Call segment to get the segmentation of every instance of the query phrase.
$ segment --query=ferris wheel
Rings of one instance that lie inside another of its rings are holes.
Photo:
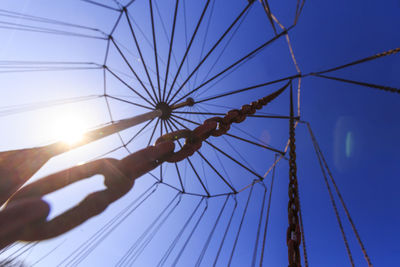
[[[304,0],[285,3],[277,1],[168,0],[58,1],[40,0],[21,3],[6,1],[0,5],[0,27],[4,40],[1,49],[0,71],[4,93],[1,102],[0,117],[4,125],[0,160],[2,212],[6,212],[19,202],[23,203],[13,225],[4,219],[3,225],[14,228],[2,235],[2,263],[45,266],[255,266],[288,264],[292,266],[324,265],[329,266],[385,263],[367,231],[376,221],[372,220],[365,229],[358,217],[367,214],[366,198],[378,169],[372,162],[386,167],[386,176],[396,177],[396,157],[383,161],[368,154],[395,153],[397,126],[393,121],[399,105],[398,67],[399,37],[379,32],[382,43],[375,40],[366,45],[354,47],[365,34],[363,30],[346,32],[328,18],[304,19],[317,9],[308,10]],[[343,38],[336,44],[334,40],[324,41],[325,48],[318,48],[313,42],[330,35]],[[359,168],[361,174],[352,180],[341,179],[337,175],[352,176]],[[365,144],[376,135],[377,144]],[[356,210],[349,199],[355,201],[361,211]],[[393,21],[390,11],[385,19]],[[389,188],[386,198],[394,194]],[[316,25],[318,19],[327,24]]]

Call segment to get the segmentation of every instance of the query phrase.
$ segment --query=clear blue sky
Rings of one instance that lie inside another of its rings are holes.
[[[301,119],[310,123],[374,266],[394,266],[400,253],[398,174],[400,170],[398,150],[400,146],[399,95],[314,77],[307,77],[301,80]],[[65,32],[102,37],[99,31],[32,21],[0,10],[2,41],[0,48],[0,60],[7,71],[22,68],[25,72],[1,72],[3,96],[0,100],[0,119],[3,125],[1,151],[47,144],[56,139],[60,121],[66,123],[71,117],[89,129],[111,121],[104,97],[104,84],[108,95],[143,105],[147,104],[107,71],[105,84],[102,69],[50,71],[38,71],[38,63],[19,63],[17,67],[6,61],[85,62],[84,67],[97,67],[89,61],[103,66],[107,41],[79,36],[64,36]],[[289,33],[296,58],[302,73],[324,70],[400,46],[399,1],[342,1],[307,1],[297,25]],[[310,266],[350,266],[348,258],[306,125],[299,124],[296,132],[298,177],[308,255]],[[81,266],[114,266],[178,192],[164,185],[159,185],[155,193],[112,232],[81,262]],[[260,4],[256,0],[233,37],[231,31],[178,96],[182,96],[203,82],[211,69],[210,78],[275,35]],[[198,101],[230,91],[296,74],[285,37],[277,40],[218,83],[211,83],[192,95]],[[62,262],[63,266],[73,259],[75,250],[155,182],[153,176],[145,175],[137,183],[132,191],[100,215],[67,234],[39,244],[19,258],[28,265],[35,263],[51,250],[52,254],[38,262],[37,266],[54,266]],[[83,25],[109,33],[118,17],[118,12],[82,1],[17,1],[6,0],[0,4],[1,9]],[[246,0],[212,0],[175,86],[175,91],[229,25],[247,4]],[[287,266],[286,243],[288,168],[286,159],[277,164],[264,260],[267,266]],[[153,266],[158,263],[202,197],[184,195],[172,214],[135,260],[135,266]],[[53,158],[32,179],[87,161],[121,146],[121,140],[126,143],[143,125]],[[400,88],[400,56],[395,55],[334,72],[333,76]],[[232,128],[232,134],[283,150],[288,137],[288,120],[250,118]],[[168,85],[172,81],[184,52],[206,1],[186,1],[180,1]],[[241,232],[231,266],[249,266],[252,260],[264,189],[256,184]],[[211,138],[211,142],[255,172],[263,175],[274,161],[274,153],[230,137]],[[136,0],[128,9],[152,82],[157,89],[157,80],[148,0]],[[195,264],[226,197],[208,199],[208,207],[177,265],[190,266]],[[164,82],[175,1],[155,1],[154,12],[162,90]],[[181,111],[221,113],[258,99],[281,87],[284,82],[198,104]],[[258,178],[204,143],[201,151],[218,171],[238,190]],[[51,217],[74,205],[87,194],[102,187],[101,176],[91,181],[86,181],[45,197],[52,205]],[[151,90],[124,15],[113,33],[117,44],[146,86]],[[140,94],[146,94],[115,47],[111,43],[106,65]],[[218,262],[219,266],[227,265],[250,189],[237,194],[238,207]],[[196,170],[211,194],[227,193],[229,189],[199,156],[191,157]],[[212,265],[233,208],[234,199],[230,198],[202,262],[202,267]],[[275,1],[269,1],[272,12],[287,28],[293,23],[296,1]],[[124,102],[108,99],[113,121],[149,111]],[[188,162],[184,161],[179,166],[186,192],[205,194]],[[356,266],[367,266],[343,211],[339,208]],[[273,103],[260,112],[266,114],[289,115],[289,93],[288,89]],[[204,200],[165,264],[171,266],[205,207]],[[132,152],[145,147],[155,125],[153,121],[127,148]],[[166,183],[181,188],[174,164],[163,164],[163,178]],[[51,28],[64,32],[60,35],[27,31],[26,26]],[[39,108],[56,100],[84,97],[82,101]],[[175,114],[200,123],[208,116],[189,114]],[[122,148],[106,155],[115,158],[125,157],[129,152]],[[97,1],[117,9],[116,0]],[[268,174],[265,183],[269,193],[272,174]],[[133,252],[141,252],[141,245],[146,244],[147,236]],[[178,119],[192,130],[193,124]],[[159,178],[159,168],[151,173]],[[158,124],[155,137],[161,135]],[[260,255],[261,243],[258,247],[257,263]],[[211,21],[206,32],[212,9]]]

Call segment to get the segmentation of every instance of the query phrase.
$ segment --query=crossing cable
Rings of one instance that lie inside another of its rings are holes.
[[[180,231],[167,250],[157,265],[159,267],[165,264],[172,251],[175,247],[179,241],[184,232],[196,213],[200,206],[204,200],[204,197],[202,197],[200,201],[198,203],[195,208],[186,221],[183,227]]]
[[[151,234],[147,239],[140,249],[141,249],[140,253],[138,252],[136,256],[127,266],[134,266],[135,261],[136,261],[141,254],[149,243],[150,243],[155,236],[165,223],[174,212],[181,202],[182,194],[182,192],[180,196],[180,197],[176,204],[173,207],[163,219],[160,223],[153,231]]]
[[[121,259],[116,263],[116,266],[122,266],[125,262],[129,263],[131,257],[134,257],[136,248],[144,242],[142,242],[146,237],[152,230],[165,213],[177,198],[180,194],[180,192],[178,192],[169,202],[166,206],[153,221],[143,232],[136,240],[131,246]]]
[[[230,266],[236,249],[237,244],[241,231],[244,220],[247,213],[248,206],[253,192],[254,186],[251,186],[250,190],[245,207],[243,213],[239,226],[239,228],[237,232],[232,250],[230,256],[228,264],[228,266]]]
[[[334,209],[335,215],[338,222],[339,226],[345,245],[346,250],[351,264],[354,267],[354,262],[353,258],[348,242],[338,211],[335,200],[334,199],[331,188],[328,181],[320,156],[319,152],[315,144],[314,139],[313,142],[314,147],[319,163],[324,179],[325,183],[327,187],[332,205]]]
[[[261,212],[259,220],[257,229],[257,233],[255,243],[253,254],[252,262],[251,266],[255,266],[256,264],[256,260],[258,252],[259,241],[261,232],[261,226],[263,219],[265,203],[266,202],[267,188],[264,183],[264,181],[259,183],[263,188],[264,189],[261,208]]]
[[[177,266],[177,264],[187,246],[196,230],[204,217],[204,216],[208,209],[208,198],[205,198],[205,206],[201,214],[197,220],[190,233],[185,242],[183,246],[179,252],[171,266]]]
[[[272,171],[272,175],[270,189],[268,200],[268,205],[266,215],[266,219],[265,223],[263,239],[262,246],[260,262],[260,267],[264,266],[263,265],[264,256],[265,250],[266,240],[268,227],[270,211],[272,195],[273,188],[275,176],[275,172],[276,164],[274,164]],[[275,155],[275,163],[277,160],[277,155]]]
[[[317,74],[311,74],[314,76],[327,79],[334,80],[346,83],[354,84],[358,85],[372,88],[382,90],[388,92],[396,93],[400,94],[400,89],[387,86],[374,84],[370,83],[363,82],[351,80],[337,77],[329,76],[316,73]]]
[[[223,204],[222,208],[221,208],[219,213],[214,224],[202,249],[196,262],[196,267],[199,267],[204,258],[206,252],[209,246],[210,242],[214,235],[214,233],[222,215],[225,209],[227,203],[231,195],[227,195]]]
[[[236,197],[236,195],[233,195],[234,200],[235,202],[234,207],[230,216],[230,218],[228,222],[225,230],[224,233],[223,237],[219,246],[216,256],[214,260],[213,267],[215,267],[220,255],[222,249],[224,245],[226,238],[227,235],[230,229],[231,224],[234,216],[236,212],[238,204]]]
[[[369,267],[373,266],[369,257],[366,251],[365,247],[357,230],[348,210],[347,205],[346,205],[338,187],[334,178],[324,157],[319,145],[311,128],[311,126],[309,122],[305,122],[313,142],[314,147],[316,151],[317,155],[319,155],[318,159],[319,159],[321,165],[321,160],[324,165],[327,172],[329,176],[341,203],[344,209],[346,215],[351,225],[353,231],[359,244],[362,251],[365,259]]]
[[[85,253],[90,250],[92,251],[118,226],[125,220],[127,219],[129,215],[133,213],[142,203],[156,191],[158,184],[159,183],[155,183],[144,191],[125,208],[114,217],[110,220],[97,231],[88,239],[77,248],[59,263],[57,266],[61,266],[65,262],[68,260],[70,261],[66,263],[66,266],[74,264],[72,263],[80,258],[84,258],[91,253]],[[142,198],[145,196],[144,200]],[[77,254],[74,256],[72,255]]]
[[[383,57],[396,54],[396,53],[400,52],[400,47],[392,49],[386,51],[358,60],[342,65],[336,67],[321,71],[312,73],[310,75],[320,74],[324,74],[330,72],[331,72],[345,68],[367,62],[373,60]]]

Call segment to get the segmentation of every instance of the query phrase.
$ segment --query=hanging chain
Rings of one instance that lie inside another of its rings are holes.
[[[291,81],[290,81],[278,90],[271,94],[258,100],[253,102],[249,105],[247,104],[242,106],[240,110],[236,109],[230,110],[223,118],[219,117],[213,117],[204,121],[204,123],[193,130],[180,130],[163,135],[157,139],[156,144],[158,144],[167,141],[174,141],[180,139],[185,138],[185,143],[180,151],[173,153],[166,158],[166,162],[178,162],[194,154],[195,151],[199,150],[202,145],[202,142],[211,136],[217,137],[227,133],[233,123],[240,123],[244,121],[248,115],[253,115],[256,111],[261,109],[281,94],[289,85]]]
[[[240,110],[235,109],[228,112],[223,118],[215,117],[208,119],[201,125],[193,130],[181,130],[166,134],[158,138],[154,146],[150,146],[134,153],[121,160],[111,159],[112,158],[101,159],[71,168],[51,175],[34,182],[24,187],[12,196],[5,209],[27,199],[33,200],[42,205],[46,204],[41,198],[46,195],[78,181],[100,174],[104,176],[104,184],[107,188],[90,194],[76,206],[50,220],[46,218],[50,210],[44,210],[39,217],[24,226],[0,243],[0,249],[5,246],[17,240],[30,241],[35,241],[47,239],[60,235],[78,226],[92,217],[104,211],[109,205],[123,196],[133,187],[135,179],[152,170],[164,162],[178,162],[190,156],[201,147],[203,141],[210,136],[220,136],[228,132],[232,123],[239,123],[245,120],[247,116],[253,114],[277,97],[290,85],[289,81],[285,86],[269,95],[242,107]],[[174,152],[175,146],[174,141],[185,137],[185,144],[180,151]],[[4,237],[0,233],[0,240]]]
[[[300,206],[298,194],[297,172],[296,159],[296,155],[295,148],[296,150],[295,139],[295,132],[294,119],[292,90],[290,90],[290,109],[289,132],[289,190],[288,192],[289,196],[288,209],[288,219],[289,225],[287,231],[287,237],[288,255],[289,267],[300,267],[301,265],[300,249],[299,249],[301,242],[301,228],[299,222],[299,216]]]

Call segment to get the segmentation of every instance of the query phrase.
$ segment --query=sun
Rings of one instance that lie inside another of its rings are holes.
[[[76,112],[65,112],[57,116],[58,119],[54,122],[52,126],[52,130],[54,138],[67,144],[68,145],[72,146],[82,141],[84,137],[84,134],[86,130],[86,121],[84,117],[80,114]]]

